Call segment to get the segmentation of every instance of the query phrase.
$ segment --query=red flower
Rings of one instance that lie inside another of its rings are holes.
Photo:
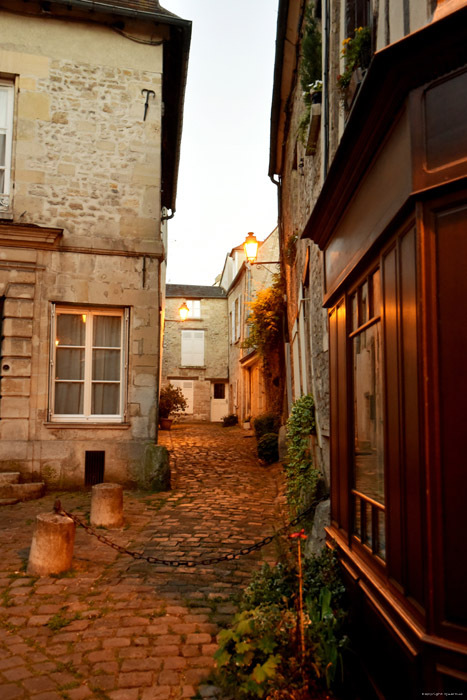
[[[288,536],[292,539],[298,539],[296,538],[302,539],[306,539],[307,537],[303,528],[301,531],[294,533],[292,533]]]

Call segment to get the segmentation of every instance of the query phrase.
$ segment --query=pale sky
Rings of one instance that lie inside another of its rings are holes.
[[[241,244],[249,231],[253,231],[259,240],[264,240],[277,225],[277,188],[268,177],[270,120],[278,0],[162,0],[160,5],[193,23],[185,106],[176,210],[175,217],[168,222],[168,258],[167,283],[211,285],[222,271],[226,255],[235,246]]]

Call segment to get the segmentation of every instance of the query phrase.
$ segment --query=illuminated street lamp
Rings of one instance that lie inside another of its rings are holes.
[[[186,303],[185,300],[182,305],[178,309],[181,321],[185,321],[186,320],[189,314],[189,308]]]
[[[254,234],[251,231],[247,236],[243,245],[248,262],[252,263],[256,260],[259,244]]]
[[[257,252],[258,254],[259,243],[256,238],[254,234],[250,232],[247,236],[243,244],[246,257],[250,265],[264,265],[273,264],[275,265],[280,264],[280,261],[266,261],[256,262]]]

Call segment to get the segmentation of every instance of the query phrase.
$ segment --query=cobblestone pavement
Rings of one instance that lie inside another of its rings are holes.
[[[178,698],[209,697],[215,690],[205,681],[212,667],[216,636],[235,610],[235,597],[262,562],[275,560],[275,543],[244,557],[216,564],[171,568],[136,560],[121,554],[86,533],[82,528],[77,528],[72,572],[58,577],[33,578],[25,572],[36,514],[51,511],[57,492],[38,500],[0,508],[0,700],[73,700],[170,700]],[[160,440],[171,452],[172,490],[161,494],[124,491],[125,527],[106,533],[114,542],[159,558],[201,560],[227,554],[262,539],[283,524],[282,474],[278,464],[264,469],[255,458],[255,440],[238,426],[225,429],[216,424],[178,424],[160,434]],[[90,492],[60,493],[63,508],[85,518],[90,512]]]

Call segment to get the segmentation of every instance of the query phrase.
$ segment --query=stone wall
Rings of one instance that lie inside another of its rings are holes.
[[[17,76],[16,127],[13,166],[14,193],[13,202],[14,220],[64,228],[63,245],[88,246],[91,239],[95,248],[107,247],[153,252],[160,215],[160,155],[162,46],[143,48],[104,28],[28,19],[6,14],[2,16],[3,37],[30,38],[25,49],[22,44],[0,43],[0,64],[3,74]],[[140,93],[143,88],[154,90],[156,97],[151,99],[146,120],[142,121],[145,97]],[[80,51],[75,45],[77,32],[80,36]]]
[[[0,70],[15,83],[16,92],[12,179],[14,186],[11,208],[0,213],[0,295],[3,299],[3,339],[1,347],[0,469],[19,469],[25,479],[42,479],[61,487],[84,484],[85,451],[105,451],[105,479],[134,483],[148,441],[154,441],[160,349],[160,265],[164,253],[160,223],[162,46],[137,44],[98,23],[56,21],[1,12]],[[129,309],[128,354],[125,382],[127,397],[123,422],[110,424],[58,423],[48,418],[52,304]],[[154,90],[145,122],[143,88]],[[144,37],[143,27],[130,20],[128,27]],[[162,39],[152,24],[150,40]],[[18,233],[23,224],[26,233]]]
[[[178,310],[181,305],[188,297],[172,298],[168,297],[166,301],[162,367],[162,384],[167,383],[173,380],[193,380],[193,413],[184,417],[193,420],[211,420],[211,396],[212,382],[228,382],[228,331],[227,298],[200,298],[201,310],[201,319],[188,319],[182,323],[179,317]],[[205,364],[200,367],[189,367],[181,365],[181,334],[182,330],[204,330],[204,352]]]

